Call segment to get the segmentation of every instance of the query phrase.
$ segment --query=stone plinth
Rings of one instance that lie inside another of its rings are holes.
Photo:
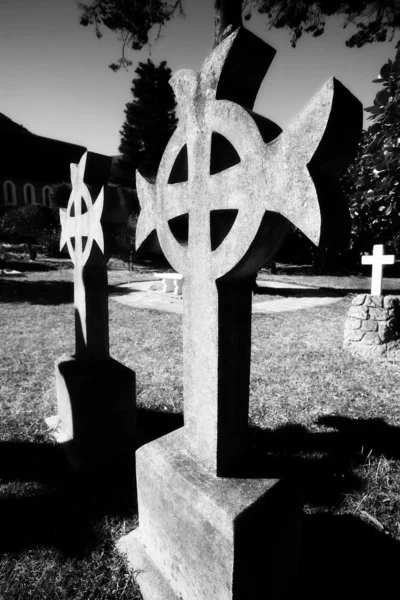
[[[133,371],[111,358],[103,361],[94,361],[90,363],[71,357],[61,357],[55,364],[58,415],[47,419],[48,425],[52,427],[57,441],[63,445],[72,466],[76,469],[93,466],[122,452],[134,452],[135,446],[135,375]]]
[[[299,489],[290,490],[287,483],[277,479],[254,479],[218,478],[203,468],[195,458],[185,450],[184,433],[181,429],[139,449],[136,454],[136,462],[140,527],[118,541],[119,550],[127,553],[129,561],[139,572],[137,578],[144,600],[225,600],[263,597],[278,598],[289,582],[295,569],[299,549],[301,509]]]
[[[376,358],[400,360],[400,297],[390,295],[386,296],[378,295],[361,294],[354,298],[345,323],[344,340],[343,347],[355,354],[367,358]]]

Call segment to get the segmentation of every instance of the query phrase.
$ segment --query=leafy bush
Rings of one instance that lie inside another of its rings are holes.
[[[58,211],[59,208],[65,208],[67,207],[72,188],[71,184],[68,182],[61,182],[51,186],[50,195],[50,199],[54,209]]]
[[[398,49],[394,63],[391,59],[381,68],[379,77],[373,82],[382,84],[383,88],[378,92],[374,101],[374,105],[365,109],[370,115],[369,119],[375,121],[363,135],[356,159],[342,179],[343,190],[349,198],[350,209],[352,220],[352,247],[360,252],[371,251],[372,244],[381,243],[387,245],[391,251],[400,252],[400,88],[400,49]]]
[[[44,255],[50,258],[60,258],[61,254],[59,250],[60,242],[60,236],[61,232],[60,227],[56,229],[48,230],[43,230],[38,237],[38,243]]]
[[[55,214],[53,210],[44,206],[31,205],[33,206],[26,206],[7,212],[0,220],[0,231],[1,241],[12,243],[37,243],[40,235],[47,230],[52,230],[58,227],[58,222]]]
[[[124,260],[128,260],[128,256],[134,254],[136,225],[137,225],[138,215],[131,212],[125,225],[121,226],[122,225],[104,225],[105,236],[108,243],[108,251],[110,255]]]

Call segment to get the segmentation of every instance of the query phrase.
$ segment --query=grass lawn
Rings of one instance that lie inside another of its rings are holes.
[[[342,297],[335,304],[291,312],[253,315],[252,359],[250,413],[252,459],[248,476],[277,476],[296,473],[304,483],[305,510],[302,558],[295,593],[290,597],[372,599],[392,596],[391,587],[397,584],[396,569],[400,556],[400,404],[398,400],[400,365],[356,359],[342,350],[344,320],[355,292],[368,291],[369,279],[360,276],[326,277],[281,268],[277,275],[264,276],[271,280],[325,288]],[[44,599],[141,599],[132,574],[114,548],[115,540],[137,525],[130,458],[113,463],[100,471],[78,475],[71,473],[58,447],[50,440],[44,418],[56,412],[54,359],[74,352],[73,272],[68,261],[39,260],[33,263],[16,263],[24,273],[24,277],[0,277],[1,295],[0,436],[0,598],[5,600]],[[152,439],[182,424],[182,364],[181,315],[134,308],[109,301],[111,356],[136,371],[138,418],[143,438]],[[144,270],[127,271],[115,263],[109,273],[110,286],[153,277]],[[400,293],[400,279],[387,279],[385,289]],[[260,598],[268,597],[268,572],[266,564],[266,590],[260,593]],[[278,296],[292,295],[290,288],[276,292]]]

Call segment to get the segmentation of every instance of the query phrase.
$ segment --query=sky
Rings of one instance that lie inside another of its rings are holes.
[[[120,44],[115,35],[104,28],[102,40],[97,39],[93,28],[81,26],[75,0],[0,0],[0,112],[29,129],[32,133],[81,145],[91,151],[109,155],[117,155],[126,102],[132,100],[131,85],[137,63],[150,57],[156,64],[165,59],[173,72],[183,68],[198,71],[212,47],[214,26],[213,0],[185,0],[185,18],[175,18],[163,29],[161,38],[139,52],[129,52],[128,57],[134,62],[129,71],[114,72],[107,66],[120,57]],[[277,53],[258,94],[255,110],[285,128],[328,78],[334,75],[366,106],[370,106],[380,86],[371,82],[388,58],[394,58],[396,41],[370,45],[360,49],[347,49],[345,42],[352,32],[350,26],[344,31],[337,16],[328,19],[325,33],[317,39],[304,34],[295,49],[291,48],[289,31],[269,29],[264,17],[256,13],[245,26],[276,49]],[[370,122],[364,121],[365,128]]]

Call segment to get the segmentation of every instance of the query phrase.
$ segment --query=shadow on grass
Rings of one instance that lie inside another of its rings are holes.
[[[165,412],[143,409],[137,409],[137,448],[169,433],[183,426],[184,422],[182,414]]]
[[[132,288],[121,287],[121,285],[116,284],[118,285],[110,285],[108,286],[108,290],[109,296],[114,296],[132,294],[136,292],[143,292],[143,290]],[[146,282],[144,281],[149,281],[149,278],[143,278],[143,279],[130,282],[130,285],[134,285],[135,283]]]
[[[56,263],[46,263],[34,261],[20,260],[5,260],[1,268],[15,270],[22,272],[22,273],[43,272],[55,271],[60,270],[60,265]],[[65,269],[69,267],[62,263],[62,268]]]
[[[317,423],[332,430],[315,433],[300,425],[289,425],[273,430],[250,428],[250,448],[245,467],[237,475],[246,478],[277,478],[291,476],[303,480],[305,488],[305,502],[314,507],[333,508],[342,502],[343,495],[362,489],[364,483],[353,471],[363,463],[372,450],[373,455],[400,460],[400,428],[389,425],[381,419],[358,420],[337,416],[329,416],[318,419]],[[138,410],[137,423],[138,447],[183,426],[183,415],[146,410]]]
[[[314,515],[306,515],[303,520],[302,548],[298,576],[294,579],[292,588],[281,600],[291,600],[295,598],[307,598],[307,600],[353,600],[357,599],[370,600],[394,598],[396,594],[393,590],[397,588],[397,571],[400,558],[400,544],[353,515],[335,515],[323,513]]]
[[[368,600],[393,597],[393,590],[397,584],[397,568],[400,558],[400,544],[389,535],[352,514],[334,514],[336,508],[341,506],[344,495],[364,488],[365,482],[354,472],[358,465],[365,463],[370,451],[377,456],[400,459],[400,428],[389,425],[381,419],[358,420],[337,416],[329,416],[318,419],[318,423],[331,429],[324,432],[311,432],[301,425],[290,425],[271,431],[254,428],[250,430],[251,448],[249,459],[250,466],[245,473],[245,477],[281,477],[290,476],[303,482],[305,501],[308,513],[304,515],[299,569],[290,589],[281,599],[306,598],[310,600],[328,600],[361,598]],[[263,598],[264,594],[257,594],[257,598]]]
[[[102,521],[106,518],[124,519],[127,523],[127,530],[131,530],[137,510],[134,459],[134,455],[121,455],[94,469],[87,469],[78,473],[71,470],[60,445],[17,441],[0,442],[0,480],[4,487],[0,489],[0,553],[15,552],[40,546],[55,547],[66,555],[78,557],[88,554],[98,545],[103,544]],[[137,414],[138,430],[138,447],[183,425],[183,416],[139,409]]]
[[[379,419],[355,420],[338,416],[320,418],[317,424],[329,427],[330,431],[314,433],[299,425],[288,426],[272,431],[250,429],[251,451],[248,459],[250,466],[242,476],[249,477],[281,477],[291,475],[304,481],[306,503],[315,514],[305,514],[303,520],[302,542],[298,572],[288,593],[283,596],[282,600],[305,597],[309,600],[329,600],[362,598],[366,600],[392,597],[397,581],[397,569],[400,558],[400,544],[391,537],[351,514],[338,515],[328,511],[338,505],[345,494],[362,488],[364,482],[352,472],[355,467],[364,461],[370,450],[379,455],[383,454],[388,458],[400,458],[400,428],[391,426]],[[138,427],[143,437],[142,442],[146,443],[183,425],[183,415],[139,410]],[[261,565],[265,572],[265,590],[252,590],[248,597],[262,599],[270,598],[268,576],[272,576],[267,563]],[[250,593],[251,582],[247,584]]]
[[[317,423],[335,431],[311,432],[305,427],[300,425],[288,425],[274,430],[250,429],[250,452],[243,475],[247,477],[265,477],[269,478],[290,476],[301,477],[305,484],[305,501],[314,506],[334,507],[341,502],[343,494],[362,489],[364,483],[352,473],[356,467],[363,463],[370,452],[378,456],[382,455],[388,458],[400,459],[400,428],[389,425],[381,419],[358,420],[337,416],[329,416],[318,419]]]
[[[255,293],[256,296],[263,296],[296,297],[300,298],[307,297],[344,297],[353,294],[365,294],[370,292],[364,288],[311,288],[313,287],[305,288],[297,288],[281,287],[283,288],[276,287],[258,286],[257,290]],[[400,288],[386,291],[386,294],[396,295],[400,293]]]
[[[57,548],[68,556],[83,557],[104,540],[104,519],[125,520],[133,526],[136,509],[133,456],[120,457],[97,469],[76,474],[69,469],[60,447],[48,444],[5,442],[0,444],[0,478],[3,483],[3,494],[0,498],[0,552],[11,552],[43,545]],[[307,506],[332,508],[339,502],[341,495],[362,488],[363,482],[352,473],[353,467],[363,461],[370,450],[391,458],[400,458],[400,428],[390,426],[380,419],[360,420],[331,416],[319,419],[319,424],[329,427],[330,431],[313,433],[301,426],[286,426],[274,431],[251,429],[251,451],[245,477],[280,477],[291,474],[304,480]],[[305,596],[310,600],[345,598],[371,600],[377,597],[390,597],[389,593],[400,557],[400,544],[355,516],[322,512],[304,515],[300,570],[289,598]],[[138,409],[138,447],[183,426],[183,415]],[[266,565],[265,598],[268,590],[268,565]]]
[[[1,283],[0,302],[7,303],[16,302],[46,305],[56,305],[68,303],[72,303],[74,298],[74,287],[73,282],[63,281],[30,281],[1,278]]]
[[[56,548],[65,555],[78,558],[88,555],[98,546],[104,543],[104,520],[115,519],[127,521],[130,529],[136,512],[136,500],[134,492],[134,456],[120,456],[98,468],[75,473],[70,469],[60,445],[17,442],[1,442],[0,447],[0,476],[3,486],[0,491],[0,553],[16,552],[41,546]]]
[[[33,481],[43,483],[53,483],[69,476],[69,469],[63,452],[61,446],[47,443],[39,443],[16,441],[8,441],[6,442],[0,442],[0,479],[2,482],[17,481]]]

